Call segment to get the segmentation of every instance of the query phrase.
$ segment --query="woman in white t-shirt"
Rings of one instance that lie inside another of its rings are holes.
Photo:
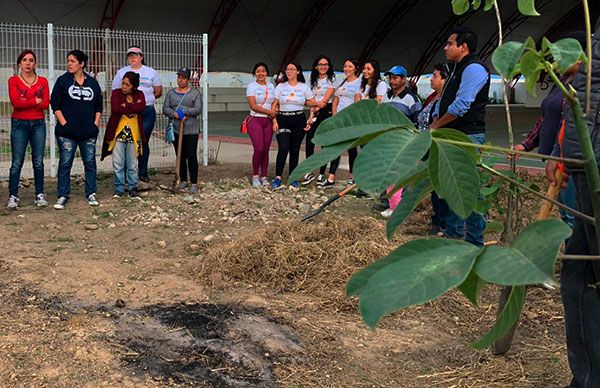
[[[149,154],[149,140],[155,125],[156,119],[156,112],[154,108],[154,101],[162,96],[162,85],[157,71],[154,69],[145,65],[143,52],[139,46],[130,46],[127,51],[127,57],[129,65],[118,70],[112,82],[112,90],[120,89],[123,77],[126,72],[132,71],[140,75],[140,81],[139,90],[144,93],[146,104],[146,109],[142,112],[143,128],[145,136],[148,142],[144,143],[141,155],[138,160],[138,166],[139,180],[143,182],[149,182],[148,167]]]
[[[311,107],[316,106],[315,97],[309,86],[305,84],[305,79],[303,75],[301,66],[295,63],[288,63],[285,67],[285,71],[282,82],[275,89],[275,98],[271,110],[279,112],[273,120],[273,130],[276,134],[278,145],[278,150],[276,162],[276,176],[271,185],[272,189],[277,189],[281,187],[281,179],[287,157],[289,152],[289,173],[291,174],[298,164],[301,145],[305,134],[306,118],[304,111],[305,106]],[[298,188],[298,182],[294,181],[290,183],[290,188]]]
[[[311,112],[305,129],[307,130],[306,139],[305,154],[307,158],[314,154],[315,145],[312,141],[319,124],[332,115],[332,103],[335,90],[335,77],[333,67],[329,58],[324,55],[320,55],[315,58],[312,68],[310,78],[310,87],[315,96],[317,106],[311,108]],[[320,173],[317,179],[317,185],[322,185],[325,181],[324,173],[325,175],[326,166],[320,167]],[[309,185],[316,177],[311,173],[307,173],[301,183],[303,185]]]
[[[370,60],[366,61],[363,67],[360,92],[357,96],[361,99],[375,99],[380,103],[382,102],[384,97],[387,92],[388,88],[387,84],[381,79],[381,74],[379,62],[371,58]]]
[[[271,109],[272,104],[275,97],[275,89],[272,84],[267,81],[269,73],[268,66],[262,62],[256,64],[253,69],[253,73],[255,80],[248,85],[246,91],[246,95],[250,111],[250,118],[248,122],[248,134],[251,140],[253,148],[252,165],[252,186],[257,187],[268,185],[267,176],[267,171],[269,163],[269,151],[273,136],[272,121],[276,116],[276,112]]]
[[[353,58],[349,58],[344,61],[343,71],[346,78],[336,89],[332,106],[332,113],[334,116],[342,110],[359,100],[358,94],[360,90],[361,78],[359,78],[360,70],[359,61]],[[340,161],[339,157],[330,163],[330,173],[326,181],[319,187],[326,188],[332,187],[335,183],[335,173]],[[352,174],[354,162],[357,156],[357,148],[352,148],[348,150],[349,164],[349,172]],[[348,183],[352,184],[354,180],[350,179]]]

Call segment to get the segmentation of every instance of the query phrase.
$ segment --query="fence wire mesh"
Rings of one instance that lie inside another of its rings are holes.
[[[86,71],[98,81],[103,93],[104,108],[97,145],[99,156],[104,130],[110,114],[110,97],[112,80],[119,69],[127,64],[126,51],[129,46],[136,45],[142,48],[146,64],[158,71],[163,87],[163,97],[156,100],[154,105],[157,113],[157,118],[153,134],[150,140],[150,159],[149,164],[150,168],[173,166],[175,158],[172,146],[164,142],[164,129],[167,124],[167,118],[161,113],[164,97],[168,91],[176,86],[176,71],[179,67],[186,66],[192,69],[191,85],[203,89],[207,88],[206,63],[203,57],[203,45],[207,44],[205,35],[179,34],[115,30],[107,30],[54,26],[23,25],[0,23],[0,83],[6,87],[0,89],[0,177],[7,177],[11,159],[10,140],[10,116],[12,111],[7,88],[8,79],[17,72],[16,58],[23,49],[32,49],[37,55],[37,74],[49,78],[51,88],[55,79],[66,71],[67,52],[78,48],[88,54],[89,62]],[[52,165],[56,165],[50,149],[54,143],[54,122],[50,112],[47,116],[47,132],[45,169],[48,176],[52,173]],[[112,171],[111,160],[98,161],[98,171]],[[21,175],[31,177],[30,151]],[[73,165],[73,173],[81,173],[84,169],[79,161]],[[202,130],[206,131],[207,122],[205,117]],[[52,53],[49,60],[49,35]],[[199,146],[199,155],[204,151]]]

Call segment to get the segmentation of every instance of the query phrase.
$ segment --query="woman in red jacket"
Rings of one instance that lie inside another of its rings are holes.
[[[17,58],[18,74],[11,77],[8,82],[9,95],[13,110],[11,117],[11,143],[12,161],[9,174],[9,192],[8,209],[17,209],[19,202],[18,194],[20,175],[24,162],[27,145],[31,145],[32,158],[36,195],[35,203],[39,207],[48,205],[44,191],[44,155],[46,134],[45,117],[45,111],[49,105],[49,88],[47,79],[36,74],[36,54],[31,50],[23,50]]]
[[[138,198],[137,188],[138,178],[138,157],[142,155],[143,149],[146,140],[143,129],[142,113],[146,106],[144,93],[138,89],[140,82],[140,75],[130,70],[124,74],[122,81],[121,88],[112,91],[111,100],[111,113],[104,137],[102,148],[101,161],[112,152],[113,158],[114,182],[114,197],[123,197],[125,193],[125,176],[126,178],[130,197]]]

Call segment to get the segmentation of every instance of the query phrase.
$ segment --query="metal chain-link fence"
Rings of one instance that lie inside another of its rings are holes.
[[[0,85],[5,85],[0,90],[0,177],[7,177],[11,159],[10,140],[10,116],[12,112],[7,85],[8,79],[17,72],[16,60],[22,49],[32,49],[37,55],[37,74],[48,78],[51,89],[56,78],[66,71],[66,58],[69,51],[79,48],[89,56],[89,63],[86,71],[98,81],[103,92],[104,107],[97,146],[99,156],[104,130],[110,114],[110,97],[112,81],[116,72],[122,67],[127,65],[126,51],[129,46],[136,45],[142,48],[146,64],[158,71],[163,87],[163,96],[172,88],[176,87],[176,71],[179,67],[186,66],[192,69],[192,85],[201,89],[204,99],[202,126],[203,142],[199,149],[203,162],[207,164],[208,154],[207,139],[208,124],[207,103],[208,97],[207,70],[207,35],[178,34],[78,28],[48,25],[44,26],[0,23]],[[150,167],[172,166],[175,158],[172,146],[164,142],[164,130],[168,119],[161,113],[164,96],[155,101],[157,116],[156,124],[150,142]],[[47,175],[55,176],[57,161],[54,133],[55,118],[50,112],[47,116],[47,134],[45,167]],[[109,159],[97,164],[99,171],[112,171],[112,166]],[[23,170],[23,176],[32,176],[29,151]],[[84,170],[80,162],[73,165],[73,173],[80,173]]]

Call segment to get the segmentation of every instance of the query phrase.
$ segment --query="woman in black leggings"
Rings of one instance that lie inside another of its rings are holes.
[[[281,185],[281,179],[287,157],[289,152],[289,173],[291,174],[298,164],[301,145],[305,134],[306,116],[303,110],[305,105],[311,107],[316,106],[315,98],[313,93],[305,82],[301,66],[295,63],[288,63],[285,67],[285,72],[283,76],[283,82],[275,88],[275,98],[271,109],[278,112],[277,116],[273,121],[273,130],[276,134],[278,149],[276,161],[276,176],[271,185],[272,189],[279,189]],[[298,189],[299,183],[295,181],[290,183],[290,188]]]
[[[332,64],[329,58],[324,55],[320,55],[315,58],[311,72],[310,79],[310,86],[312,91],[315,96],[317,106],[311,108],[311,112],[305,129],[307,130],[306,137],[306,144],[305,153],[307,158],[314,154],[315,145],[312,140],[320,123],[332,115],[332,103],[335,90],[335,77]],[[320,167],[320,173],[317,179],[317,185],[322,185],[326,180],[324,175],[327,166]],[[309,185],[316,177],[311,173],[307,173],[301,183],[303,185]],[[332,163],[330,167],[330,174],[335,174],[337,167],[336,163]]]

